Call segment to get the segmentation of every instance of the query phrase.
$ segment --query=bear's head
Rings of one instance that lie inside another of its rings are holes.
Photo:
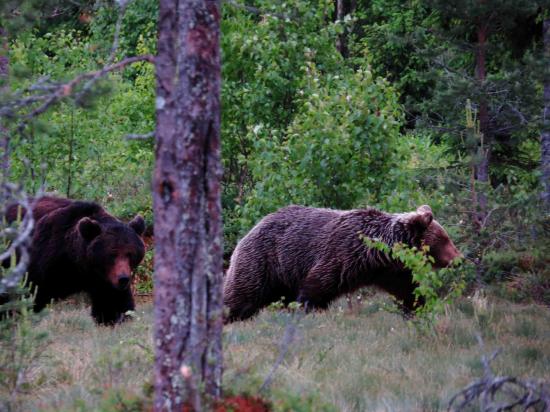
[[[145,249],[141,236],[145,229],[145,223],[143,218],[138,215],[126,225],[111,216],[94,219],[90,217],[85,217],[79,220],[77,228],[85,246],[85,251],[86,266],[91,269],[94,275],[109,283],[116,289],[125,290],[130,286],[132,272],[143,260]]]
[[[434,261],[433,266],[437,269],[449,266],[455,259],[463,256],[456,247],[443,227],[433,218],[433,214],[431,208],[427,205],[422,205],[414,212],[402,214],[400,220],[405,224],[409,231],[413,236],[413,244],[418,247],[429,246],[429,255],[433,257]]]

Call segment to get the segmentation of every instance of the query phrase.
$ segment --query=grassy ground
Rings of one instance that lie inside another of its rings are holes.
[[[299,320],[294,338],[283,361],[273,376],[273,383],[264,396],[271,399],[276,410],[401,411],[419,411],[444,410],[451,396],[483,373],[480,357],[482,352],[476,340],[476,334],[482,334],[486,353],[501,347],[504,352],[493,362],[493,370],[499,374],[550,380],[550,313],[547,307],[532,305],[517,305],[502,301],[480,297],[463,299],[439,318],[432,329],[421,331],[399,316],[380,309],[383,297],[378,295],[349,309],[344,300],[339,301],[327,312],[311,314]],[[34,329],[49,331],[50,341],[26,376],[28,383],[14,399],[15,410],[33,411],[112,410],[139,410],[141,403],[136,399],[150,397],[152,353],[152,307],[150,303],[140,304],[134,321],[112,328],[95,326],[84,303],[72,304],[56,304]],[[226,370],[224,380],[225,391],[256,393],[275,363],[291,313],[267,310],[251,321],[232,324],[225,328],[225,356]]]

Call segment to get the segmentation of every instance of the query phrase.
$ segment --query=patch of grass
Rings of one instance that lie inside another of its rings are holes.
[[[457,310],[458,310],[467,317],[470,318],[474,316],[475,310],[474,306],[470,299],[462,299],[457,302],[456,306]]]
[[[268,399],[275,411],[318,411],[409,410],[435,411],[445,409],[450,398],[482,373],[476,334],[483,334],[486,353],[502,347],[504,352],[494,361],[494,370],[501,374],[549,380],[550,315],[546,307],[535,305],[519,305],[485,296],[462,299],[439,315],[431,329],[419,329],[400,315],[377,310],[388,302],[384,295],[375,295],[349,306],[345,299],[335,302],[328,311],[308,314],[299,321],[296,335],[283,362],[276,371],[270,388],[260,395]],[[153,360],[152,331],[152,306],[150,302],[138,304],[135,320],[115,327],[98,327],[92,322],[86,302],[78,301],[72,304],[55,304],[36,328],[48,330],[52,341],[32,377],[28,391],[19,395],[19,403],[25,411],[143,410],[150,404]],[[224,332],[225,369],[224,386],[230,393],[256,395],[278,356],[282,337],[293,312],[264,310],[253,320],[226,325]]]
[[[518,336],[528,338],[532,338],[537,336],[537,328],[535,324],[530,319],[526,318],[521,318],[516,321],[514,325],[513,332]]]
[[[544,356],[540,348],[527,346],[527,347],[520,348],[516,351],[518,360],[529,363],[534,362],[542,361]]]
[[[29,411],[47,410],[52,411],[85,409],[80,408],[83,404],[91,409],[98,408],[107,402],[103,397],[104,393],[121,391],[126,394],[139,395],[145,380],[149,378],[152,365],[152,307],[148,305],[138,309],[136,321],[130,322],[114,327],[97,327],[89,315],[89,308],[80,302],[74,304],[63,303],[54,305],[47,316],[38,324],[37,328],[49,331],[52,343],[48,347],[36,375],[37,384],[33,390],[21,395],[22,410]]]
[[[495,365],[511,375],[536,377],[548,379],[550,375],[543,362],[518,362],[518,356],[536,356],[550,349],[548,340],[539,335],[531,336],[529,343],[513,329],[523,322],[523,310],[529,308],[531,321],[550,333],[548,309],[536,305],[522,306],[481,296],[476,302],[465,298],[438,317],[432,331],[419,331],[397,314],[361,308],[358,313],[349,315],[346,301],[336,302],[327,313],[318,313],[305,317],[299,325],[298,337],[293,343],[285,362],[278,368],[273,387],[285,388],[288,393],[319,393],[323,401],[335,405],[338,410],[348,411],[371,410],[443,410],[455,391],[465,386],[482,372],[480,360],[481,351],[477,344],[476,333],[484,336],[486,352],[502,346],[504,353]],[[266,376],[275,357],[277,348],[273,346],[273,336],[283,336],[284,328],[277,314],[262,312],[255,320],[229,325],[226,329],[226,335],[247,333],[257,338],[226,346],[227,369],[246,368],[247,375]],[[240,385],[240,377],[227,374],[225,383],[230,386]],[[258,324],[269,325],[270,334],[257,333]],[[515,348],[527,346],[532,349],[522,355],[515,354]],[[383,303],[370,301],[363,304],[368,308]],[[251,384],[248,379],[244,386],[250,389]]]

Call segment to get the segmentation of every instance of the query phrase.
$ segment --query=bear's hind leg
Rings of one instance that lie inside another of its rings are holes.
[[[252,303],[247,305],[246,303],[239,306],[229,307],[228,306],[229,312],[224,318],[224,323],[230,323],[236,321],[240,321],[245,320],[250,318],[259,312],[258,306]]]

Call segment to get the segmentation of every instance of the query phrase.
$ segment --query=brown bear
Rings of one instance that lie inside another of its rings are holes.
[[[229,268],[224,279],[224,304],[229,311],[226,321],[242,320],[252,316],[265,306],[284,297],[285,302],[298,301],[308,309],[325,308],[338,296],[367,285],[377,286],[395,296],[406,312],[415,309],[418,304],[413,293],[417,285],[413,281],[411,272],[398,262],[379,251],[366,246],[361,235],[382,241],[391,246],[398,242],[417,247],[428,246],[436,268],[448,266],[460,253],[440,224],[434,220],[430,207],[425,205],[418,208],[416,212],[392,214],[370,208],[345,211],[297,206],[288,206],[264,217],[238,244],[232,255]]]
[[[132,272],[144,258],[144,244],[141,238],[145,228],[144,219],[138,215],[127,225],[117,219],[108,213],[97,203],[46,196],[36,199],[33,203],[33,216],[35,223],[30,249],[30,261],[27,281],[35,292],[34,311],[40,311],[53,300],[61,299],[78,292],[85,292],[91,297],[92,317],[100,324],[113,324],[123,320],[127,311],[134,310],[135,306],[130,286]],[[15,221],[17,214],[17,206],[13,205],[8,210],[6,217],[8,221]]]

